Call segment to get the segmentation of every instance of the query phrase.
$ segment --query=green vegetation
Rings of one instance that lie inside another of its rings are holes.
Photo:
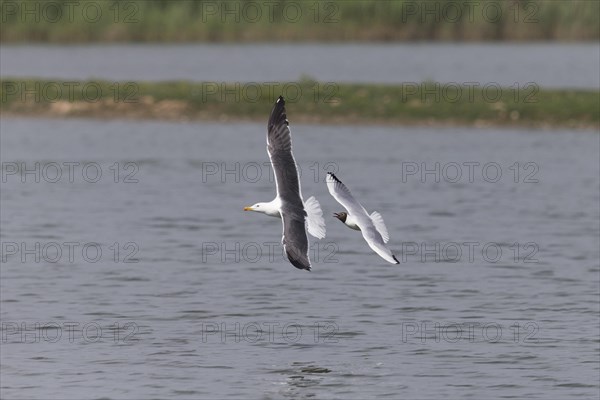
[[[454,41],[500,41],[563,40],[567,41],[600,40],[600,2],[593,0],[483,0],[473,1],[409,0],[373,1],[364,0],[328,1],[275,0],[271,1],[233,0],[224,1],[164,0],[124,1],[106,0],[50,1],[0,0],[1,23],[0,28],[0,40],[4,43],[27,42],[71,43],[82,42],[181,42],[324,41],[408,41],[431,40]]]
[[[238,83],[215,83],[167,82],[151,83],[91,81],[87,82],[5,79],[0,84],[0,109],[3,115],[62,117],[127,118],[182,120],[252,120],[263,121],[278,95],[283,94],[287,100],[292,122],[339,123],[434,125],[516,125],[546,127],[598,128],[600,120],[600,92],[580,90],[545,90],[532,85],[523,87],[475,86],[462,86],[430,82],[387,85],[322,83],[306,78],[300,81],[276,84]]]

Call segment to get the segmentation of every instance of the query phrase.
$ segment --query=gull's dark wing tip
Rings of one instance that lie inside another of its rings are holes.
[[[291,252],[287,251],[286,251],[288,258],[288,259],[293,266],[299,269],[304,270],[311,271],[311,267],[309,263],[306,262],[309,260],[303,260],[295,258]]]
[[[332,172],[328,172],[328,176],[329,174],[334,180],[335,181],[338,183],[342,183]]]
[[[286,114],[285,105],[285,101],[282,95],[278,99],[274,105],[269,118],[268,125],[269,130],[282,124],[289,125]]]
[[[395,260],[396,264],[400,264],[400,263],[395,256],[396,255],[392,255],[393,259]]]

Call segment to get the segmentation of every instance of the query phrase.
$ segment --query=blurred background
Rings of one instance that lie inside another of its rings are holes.
[[[319,2],[281,1],[264,3],[249,1],[43,1],[2,1],[2,112],[16,114],[97,116],[170,119],[261,118],[267,105],[280,93],[296,104],[296,121],[321,122],[325,119],[418,124],[470,124],[596,127],[598,123],[598,61],[599,3],[594,1],[483,1],[462,3],[439,1],[327,1]],[[75,89],[70,80],[81,81],[82,87]]]
[[[0,320],[0,397],[8,399],[278,398],[598,398],[599,387],[600,199],[600,1],[556,1],[178,1],[18,1],[0,0]],[[285,95],[304,196],[319,199],[327,225],[327,238],[311,241],[312,272],[296,271],[282,254],[280,221],[241,209],[275,195],[275,184],[265,148],[266,121],[277,96]],[[350,231],[331,216],[342,209],[326,191],[326,172],[333,171],[368,209],[383,214],[400,265],[388,265],[370,250],[358,232]]]
[[[303,2],[285,1],[269,3],[250,1],[172,1],[168,0],[103,2],[85,2],[59,1],[31,3],[3,0],[2,42],[7,43],[23,43],[32,42],[59,43],[196,42],[315,42],[466,41],[470,42],[485,41],[597,41],[599,28],[598,15],[600,7],[595,1],[522,1],[496,2],[486,0],[475,2],[392,1],[345,1]]]

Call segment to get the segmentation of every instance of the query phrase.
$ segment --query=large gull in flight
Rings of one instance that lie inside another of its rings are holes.
[[[303,202],[298,171],[292,152],[292,143],[290,130],[286,114],[284,97],[280,96],[274,106],[269,117],[267,136],[267,149],[275,175],[277,194],[274,200],[270,202],[261,202],[244,208],[245,211],[253,211],[263,213],[270,216],[281,218],[283,225],[283,233],[282,244],[289,260],[297,269],[311,270],[310,260],[308,255],[309,245],[306,231],[316,238],[324,238],[326,232],[320,204],[313,196]]]
[[[365,208],[353,197],[349,189],[332,173],[328,173],[326,180],[328,189],[331,194],[348,212],[334,213],[334,216],[351,229],[360,230],[365,240],[372,250],[388,262],[395,264],[399,264],[399,262],[386,245],[389,240],[389,235],[382,217],[379,213],[375,211],[369,215]]]

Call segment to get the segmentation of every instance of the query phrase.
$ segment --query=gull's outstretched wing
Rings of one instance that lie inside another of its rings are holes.
[[[352,195],[349,189],[332,173],[328,171],[326,179],[327,186],[330,193],[348,212],[350,214],[357,218],[363,214],[369,216],[364,208]]]
[[[364,208],[352,195],[349,189],[332,173],[328,173],[326,181],[330,193],[341,205],[345,207],[349,214],[355,219],[356,223],[360,229],[363,236],[370,248],[387,261],[394,264],[399,264],[399,262],[386,245],[384,238],[377,228],[373,220]],[[380,220],[383,224],[383,219]],[[387,228],[385,233],[387,234]]]
[[[374,251],[384,259],[389,262],[393,264],[399,264],[399,262],[386,245],[381,235],[377,230],[371,220],[369,218],[369,223],[365,225],[362,220],[359,220],[358,225],[364,238],[373,251]]]
[[[267,149],[275,176],[277,191],[277,195],[281,202],[281,214],[283,225],[283,235],[282,242],[289,260],[296,268],[307,270],[311,269],[308,253],[308,238],[306,232],[306,213],[302,199],[298,170],[292,152],[292,145],[291,136],[285,111],[285,99],[280,95],[272,110],[268,122]]]
[[[377,230],[381,235],[386,244],[389,240],[389,234],[387,230],[387,228],[380,213],[376,211],[374,211],[370,216]]]

